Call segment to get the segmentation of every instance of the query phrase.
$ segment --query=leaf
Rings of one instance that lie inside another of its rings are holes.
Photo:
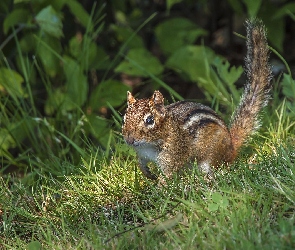
[[[243,72],[243,68],[242,66],[236,67],[234,66],[230,67],[230,63],[226,60],[223,60],[223,59],[219,57],[215,57],[212,63],[216,68],[219,75],[223,80],[225,82],[229,85],[233,85],[239,78]]]
[[[225,197],[223,197],[223,198],[219,204],[221,208],[225,208],[224,209],[228,207],[229,203],[229,200]]]
[[[231,102],[231,93],[235,99],[239,100],[239,94],[236,89],[234,82],[239,76],[241,74],[242,68],[230,67],[229,63],[224,59],[219,57],[209,48],[202,46],[195,46],[189,45],[179,49],[169,57],[166,62],[166,66],[176,71],[186,80],[189,78],[189,80],[196,82],[200,88],[205,89],[204,93],[207,99],[212,100],[213,97],[225,103]],[[229,88],[232,93],[228,91]]]
[[[121,82],[114,80],[109,79],[111,80],[104,81],[99,84],[94,90],[91,94],[90,98],[90,102],[89,102],[92,109],[98,109],[103,106],[106,106],[108,101],[108,104],[114,107],[121,105],[126,99],[126,92],[131,89],[130,88]]]
[[[90,131],[90,132],[95,138],[99,140],[100,144],[104,147],[106,147],[108,143],[108,139],[111,132],[110,126],[108,120],[106,120],[106,119],[96,115],[87,115],[87,121],[85,124],[84,128],[86,131]]]
[[[243,0],[243,1],[247,8],[248,14],[251,17],[256,17],[262,2],[262,0]]]
[[[81,49],[82,45],[82,39],[80,37],[76,36],[75,36],[71,38],[69,42],[69,48],[71,55],[75,57],[75,58],[79,58],[80,54],[81,56],[82,47]]]
[[[144,43],[141,37],[136,34],[134,34],[134,32],[131,28],[127,27],[123,27],[115,25],[111,25],[111,29],[116,33],[116,37],[119,42],[123,43],[127,42],[127,48],[131,48],[129,49],[136,48],[144,48]]]
[[[215,203],[210,203],[208,206],[208,210],[211,212],[217,211],[219,207],[219,205]]]
[[[80,39],[76,36],[75,36],[70,40],[69,44],[70,52],[80,63],[84,70],[88,70],[92,67],[90,66],[97,61],[97,49],[98,51],[97,45],[93,42],[89,41],[89,39],[86,39],[87,41]]]
[[[24,97],[26,96],[22,87],[22,84],[24,80],[22,76],[20,74],[13,70],[6,68],[2,67],[1,69],[0,67],[0,92],[6,92],[11,96],[14,98],[20,97]]]
[[[57,73],[61,71],[61,65],[59,55],[62,50],[60,42],[58,39],[47,34],[44,34],[41,38],[37,44],[36,52],[38,56],[38,57],[41,61],[47,74],[52,77],[55,77]]]
[[[33,51],[36,49],[36,41],[33,34],[29,33],[25,34],[24,35],[20,40],[20,47],[22,52],[25,53]]]
[[[285,19],[283,18],[278,18],[274,19],[273,17],[275,16],[278,11],[278,10],[274,5],[267,1],[265,1],[263,8],[260,9],[259,14],[260,18],[262,19],[264,23],[267,28],[267,35],[269,40],[272,44],[279,52],[283,52],[283,43],[285,36],[285,31],[284,33],[285,27]]]
[[[9,124],[7,124],[7,128],[14,139],[16,141],[17,145],[20,145],[24,139],[28,137],[28,134],[36,130],[35,129],[36,124],[34,120],[27,116],[25,117],[17,118],[17,121],[15,122],[9,122]]]
[[[185,74],[193,81],[197,81],[201,78],[207,78],[210,72],[210,68],[206,64],[206,59],[210,65],[215,57],[214,52],[210,49],[203,46],[195,46],[189,45],[181,48],[177,50],[167,59],[166,64],[167,67],[175,70],[180,73]]]
[[[281,83],[283,88],[282,92],[288,99],[295,100],[295,80],[289,75],[285,73],[283,75],[283,79]]]
[[[35,18],[37,22],[43,31],[54,37],[59,38],[63,36],[62,29],[62,23],[60,15],[51,7],[53,6],[49,6],[45,8],[44,8],[39,12]]]
[[[159,60],[148,51],[146,49],[142,48],[134,48],[136,49],[131,49],[128,53],[125,60],[120,63],[115,69],[115,73],[116,72],[124,73],[131,76],[137,76],[148,77],[149,75],[147,72],[154,75],[158,75],[162,73],[164,69],[162,65]]]
[[[26,249],[29,250],[40,250],[41,248],[41,243],[38,241],[30,241],[32,242],[28,243]]]
[[[182,2],[184,0],[167,0],[166,3],[167,8],[169,11],[174,4]]]
[[[285,16],[290,14],[291,13],[295,13],[295,5],[294,1],[293,3],[289,2],[291,3],[288,3],[284,5],[277,10],[275,14],[272,18],[275,19],[279,19]]]
[[[163,52],[168,55],[174,52],[178,49],[186,45],[189,45],[194,43],[198,37],[207,35],[207,31],[203,29],[197,27],[197,25],[189,20],[184,18],[174,18],[160,23],[155,29],[155,33],[160,46]]]
[[[212,195],[212,199],[214,203],[215,203],[222,208],[226,208],[229,204],[229,202],[226,196],[222,196],[221,194],[216,192],[217,193],[213,193]]]
[[[87,28],[90,23],[91,25],[90,30],[94,30],[93,29],[91,22],[91,18],[90,15],[86,12],[83,6],[78,1],[74,0],[67,0],[66,3],[72,13],[85,28]]]
[[[270,23],[272,24],[268,24],[270,28],[268,30],[268,36],[269,40],[273,43],[276,48],[281,52],[283,51],[283,42],[285,37],[284,28],[285,24],[285,20],[283,18],[281,19],[276,19],[275,22]]]
[[[104,70],[109,68],[111,62],[110,59],[109,55],[107,54],[101,46],[97,46],[96,52],[95,59],[91,65],[91,69],[92,68],[100,70]]]
[[[64,6],[68,0],[50,0],[50,3],[53,8],[57,11],[60,11]]]
[[[6,151],[12,148],[14,148],[22,143],[25,138],[27,138],[28,134],[29,133],[36,130],[34,130],[35,125],[34,121],[29,117],[28,116],[24,117],[22,116],[20,117],[16,117],[17,121],[8,121],[2,120],[2,125],[5,124],[4,127],[6,128],[0,128],[0,155],[6,155],[7,153]]]
[[[0,128],[0,156],[1,156],[5,155],[5,151],[6,151],[11,148],[14,148],[16,146],[16,142],[7,130],[7,129]]]
[[[84,103],[86,101],[88,90],[88,85],[87,78],[84,74],[83,71],[80,66],[76,61],[71,58],[65,55],[64,60],[64,70],[66,77],[67,80],[66,85],[67,89],[66,92],[68,97],[72,102],[76,104],[76,107],[81,107]]]
[[[7,15],[3,23],[3,28],[4,34],[7,34],[10,28],[15,26],[18,24],[22,23],[26,23],[28,19],[29,16],[30,18],[30,12],[26,9],[16,9]]]
[[[215,203],[219,204],[222,200],[223,198],[221,194],[216,192],[217,193],[213,193],[212,195],[212,199]]]
[[[222,81],[222,83],[228,87],[231,93],[235,103],[239,103],[238,102],[240,98],[240,94],[237,90],[235,85],[234,84],[239,78],[243,72],[243,68],[242,66],[236,67],[234,66],[230,67],[230,63],[226,60],[216,56],[212,63],[212,65],[214,65],[217,72],[218,76]]]
[[[243,9],[243,5],[242,2],[235,0],[227,0],[227,1],[236,14],[243,15],[244,13]]]
[[[45,103],[45,105],[44,110],[47,115],[51,115],[56,111],[68,111],[73,110],[76,106],[70,99],[68,95],[65,92],[65,91],[60,88],[58,88],[52,92],[49,96]]]

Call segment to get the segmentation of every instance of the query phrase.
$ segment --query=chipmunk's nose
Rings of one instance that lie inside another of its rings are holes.
[[[135,140],[130,134],[129,132],[128,134],[125,138],[126,143],[130,145],[134,144]]]

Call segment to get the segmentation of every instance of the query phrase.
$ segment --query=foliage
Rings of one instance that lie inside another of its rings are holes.
[[[125,101],[127,90],[149,83],[167,90],[176,100],[183,97],[174,90],[185,82],[196,84],[208,99],[218,107],[219,102],[229,107],[239,100],[240,92],[235,85],[242,74],[242,62],[234,65],[209,46],[213,35],[210,27],[215,16],[224,16],[218,8],[210,6],[212,1],[171,0],[163,1],[136,1],[126,0],[94,1],[3,0],[0,4],[0,17],[3,25],[0,34],[4,38],[1,43],[0,78],[0,238],[1,246],[16,249],[160,249],[164,248],[179,249],[274,249],[295,247],[294,209],[295,189],[294,151],[295,83],[288,65],[284,60],[288,73],[274,80],[273,100],[264,117],[266,125],[252,142],[251,160],[246,163],[245,157],[227,169],[218,170],[214,183],[206,183],[198,171],[192,170],[191,174],[167,181],[167,187],[159,187],[156,183],[147,181],[138,170],[134,152],[120,141],[121,107]],[[258,16],[266,23],[271,44],[278,52],[283,53],[284,26],[289,17],[294,20],[295,4],[282,2],[278,6],[271,1],[243,0],[220,1],[221,5],[231,9],[231,14],[236,23],[248,17]],[[170,85],[166,80],[170,75],[177,79],[177,86]],[[131,83],[123,79],[131,79]]]
[[[208,31],[198,26],[196,22],[187,17],[171,16],[160,20],[154,25],[149,24],[156,18],[154,14],[147,18],[144,10],[144,4],[137,4],[130,1],[101,1],[88,7],[89,13],[83,4],[77,0],[63,1],[12,1],[6,0],[1,5],[0,11],[5,17],[3,21],[3,33],[7,39],[1,44],[2,58],[0,68],[0,92],[2,117],[0,128],[0,154],[4,159],[4,165],[8,166],[12,163],[21,167],[23,158],[15,156],[22,154],[46,159],[51,155],[79,161],[81,151],[75,151],[86,141],[93,141],[103,149],[108,150],[116,139],[111,129],[117,130],[121,119],[115,109],[124,103],[126,90],[130,90],[130,84],[125,84],[122,76],[137,77],[141,80],[151,78],[155,85],[163,87],[178,99],[183,98],[161,79],[166,75],[175,72],[182,80],[196,83],[209,101],[229,107],[238,102],[240,94],[235,85],[242,73],[242,66],[231,66],[226,58],[217,54],[203,43],[199,45],[209,35]],[[267,1],[242,1],[232,0],[227,2],[237,15],[243,14],[243,3],[249,16],[261,16],[269,28],[269,37],[274,46],[281,52],[284,36],[282,26],[287,15],[291,16],[294,11],[293,4],[286,4],[277,9]],[[160,51],[161,55],[156,55],[150,50],[142,31],[148,31],[152,33]],[[283,93],[287,96],[290,110],[294,110],[294,101],[285,90],[292,85],[291,78],[285,75],[282,83]],[[190,6],[190,1],[166,1],[167,15],[176,7],[182,4]],[[114,14],[114,21],[106,22],[110,7]],[[107,109],[111,107],[116,118],[115,124],[109,120],[112,114]],[[210,4],[206,1],[202,1],[199,6],[206,9]],[[264,15],[266,7],[274,15]],[[132,11],[127,11],[130,7]]]
[[[90,15],[77,0],[49,3],[19,1],[13,5],[13,9],[9,10],[9,3],[1,9],[7,12],[3,25],[4,34],[11,34],[1,46],[3,55],[0,71],[0,92],[2,117],[1,122],[1,148],[0,153],[7,162],[7,167],[12,162],[21,167],[21,162],[11,154],[11,149],[16,148],[19,153],[25,152],[40,158],[47,158],[54,155],[67,158],[78,159],[81,152],[75,152],[75,148],[83,143],[82,139],[91,136],[96,139],[103,148],[108,147],[108,138],[111,132],[109,123],[96,115],[104,116],[100,109],[105,107],[107,102],[111,105],[120,106],[124,100],[121,95],[130,88],[119,81],[111,80],[101,81],[97,86],[89,84],[91,74],[96,71],[105,70],[110,62],[109,57],[102,46],[95,41],[103,29],[102,8],[93,7]],[[78,25],[84,29],[84,33],[67,34],[67,25],[73,25],[72,19],[78,20]],[[5,44],[13,44],[15,52],[9,47]],[[31,13],[27,11],[32,3],[33,9]],[[14,70],[12,68],[13,62],[17,63]],[[66,8],[71,12],[66,14]]]

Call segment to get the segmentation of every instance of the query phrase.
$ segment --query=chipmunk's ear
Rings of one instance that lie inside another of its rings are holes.
[[[165,115],[164,96],[163,98],[163,95],[158,91],[154,91],[154,93],[151,99],[153,107],[156,109],[163,118]]]
[[[152,97],[154,104],[158,106],[159,105],[164,105],[164,98],[160,91],[156,91],[158,90],[154,91],[154,93]]]
[[[132,92],[127,91],[127,104],[130,105],[136,102],[136,100],[131,93]]]

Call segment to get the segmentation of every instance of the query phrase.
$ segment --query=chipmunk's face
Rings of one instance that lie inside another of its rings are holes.
[[[135,99],[130,92],[127,92],[127,100],[128,106],[124,118],[124,122],[122,127],[122,131],[125,141],[130,145],[135,146],[139,146],[146,143],[156,143],[163,138],[161,136],[162,127],[165,116],[164,99],[162,95],[159,91],[155,91],[152,97],[148,99]]]

